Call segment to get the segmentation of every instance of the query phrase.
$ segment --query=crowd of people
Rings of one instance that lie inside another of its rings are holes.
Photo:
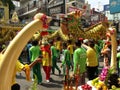
[[[59,71],[58,72],[57,74],[60,75],[66,76],[66,69],[70,70],[69,71],[69,72],[73,72],[73,77],[78,71],[77,72],[79,66],[79,72],[80,77],[79,84],[80,85],[82,85],[86,83],[84,78],[88,78],[88,80],[91,80],[97,77],[98,77],[99,73],[98,66],[99,68],[99,61],[101,58],[104,64],[103,67],[109,67],[110,63],[111,51],[111,44],[109,41],[101,40],[96,41],[92,39],[88,39],[78,38],[79,39],[75,41],[69,40],[66,42],[62,41],[60,37],[56,37],[55,39],[47,41],[48,40],[41,41],[43,40],[38,41],[38,40],[29,41],[24,49],[26,50],[26,52],[27,58],[26,56],[27,62],[28,64],[32,64],[31,66],[33,74],[32,80],[34,80],[36,75],[38,82],[38,84],[42,84],[43,79],[42,77],[41,68],[43,68],[43,70],[45,73],[45,79],[48,84],[50,82],[51,74],[56,74],[56,72],[55,70]],[[117,55],[118,61],[118,72],[119,74],[120,59],[119,61],[120,55],[119,50]],[[61,61],[60,65],[58,65],[58,62]],[[21,65],[19,66],[22,66],[21,70],[23,70],[23,66]],[[24,64],[21,60],[21,64],[25,65]],[[38,58],[40,58],[39,62],[38,59]],[[61,60],[61,56],[62,54],[62,58]],[[14,90],[13,88],[12,90]]]
[[[80,70],[80,78],[81,76],[80,85],[85,83],[85,79],[87,74],[87,78],[90,80],[94,79],[94,78],[98,77],[99,71],[98,69],[99,65],[99,61],[101,58],[104,64],[103,66],[105,67],[110,65],[111,50],[111,46],[110,42],[102,40],[96,41],[92,39],[88,40],[88,39],[79,38],[79,39],[75,41],[69,40],[67,42],[63,42],[60,38],[61,37],[57,37],[57,38],[46,42],[40,41],[41,42],[35,41],[33,41],[31,46],[29,49],[29,54],[30,62],[31,62],[41,55],[42,57],[42,62],[37,66],[37,65],[33,66],[33,74],[34,72],[36,74],[38,79],[40,78],[41,79],[37,81],[39,81],[38,84],[40,83],[41,85],[42,81],[41,77],[42,79],[41,70],[40,72],[41,67],[42,67],[45,73],[46,77],[46,82],[50,82],[50,76],[51,74],[55,74],[55,69],[57,70],[59,75],[61,74],[65,76],[66,74],[66,69],[67,67],[70,72],[73,72],[73,75],[76,74],[78,66],[79,66]],[[61,60],[61,61],[61,65],[59,67],[57,63]],[[36,72],[35,72],[34,67],[36,66]],[[37,43],[35,46],[33,42],[35,42]],[[33,52],[32,49],[33,49],[35,50]],[[61,54],[62,56],[62,60],[61,58]],[[37,48],[35,49],[33,48]]]

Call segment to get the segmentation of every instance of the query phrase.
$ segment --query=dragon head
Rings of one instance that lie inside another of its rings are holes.
[[[62,17],[61,24],[61,26],[63,34],[68,35],[72,35],[73,37],[73,35],[76,31],[77,30],[81,28],[81,19],[83,12],[84,11],[76,10],[78,11],[71,12],[66,15],[66,17]]]

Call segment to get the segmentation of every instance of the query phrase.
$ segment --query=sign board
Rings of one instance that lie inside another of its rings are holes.
[[[50,15],[53,14],[61,13],[62,11],[62,7],[60,6],[54,8],[50,8],[49,13],[50,11]]]
[[[110,10],[110,6],[111,5],[108,4],[104,5],[104,7],[103,11],[109,11]]]
[[[80,10],[81,11],[83,10],[75,7],[70,6],[69,8],[68,6],[68,10],[67,13],[69,13],[73,11]]]
[[[119,13],[120,11],[120,0],[110,0],[110,13],[112,14]]]

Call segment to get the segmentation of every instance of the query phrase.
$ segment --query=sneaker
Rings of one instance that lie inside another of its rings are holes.
[[[33,83],[34,81],[34,79],[32,78]]]
[[[46,80],[47,83],[51,81],[47,80]]]

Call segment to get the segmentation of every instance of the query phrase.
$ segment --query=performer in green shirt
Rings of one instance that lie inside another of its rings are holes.
[[[80,69],[79,68],[80,72],[79,70],[80,76],[80,80],[81,78],[80,82],[81,86],[83,84],[85,84],[85,79],[86,65],[86,52],[84,48],[81,48],[81,45],[82,43],[79,39],[76,43],[75,41],[76,48],[73,55],[74,67],[74,74],[78,73],[77,72],[78,65]]]
[[[50,43],[51,44],[51,48],[50,48],[52,56],[52,73],[55,74],[55,67],[58,71],[60,76],[61,73],[61,70],[60,69],[57,65],[57,57],[58,55],[56,47],[55,48],[54,44],[52,40]]]
[[[41,51],[39,45],[38,46],[38,41],[36,40],[32,42],[32,46],[29,51],[30,55],[30,58],[31,62],[35,62],[33,61],[41,55]],[[38,80],[38,84],[41,84],[42,83],[42,79],[41,68],[40,63],[38,63],[34,65],[33,68],[33,74],[35,74],[36,75]],[[34,75],[33,78],[35,78]]]
[[[67,48],[67,43],[63,43],[63,47],[64,51],[63,50],[64,60],[63,59],[62,63],[61,67],[63,67],[63,74],[66,75],[66,69],[68,68],[69,71],[70,69],[71,64],[70,57],[70,52]]]

